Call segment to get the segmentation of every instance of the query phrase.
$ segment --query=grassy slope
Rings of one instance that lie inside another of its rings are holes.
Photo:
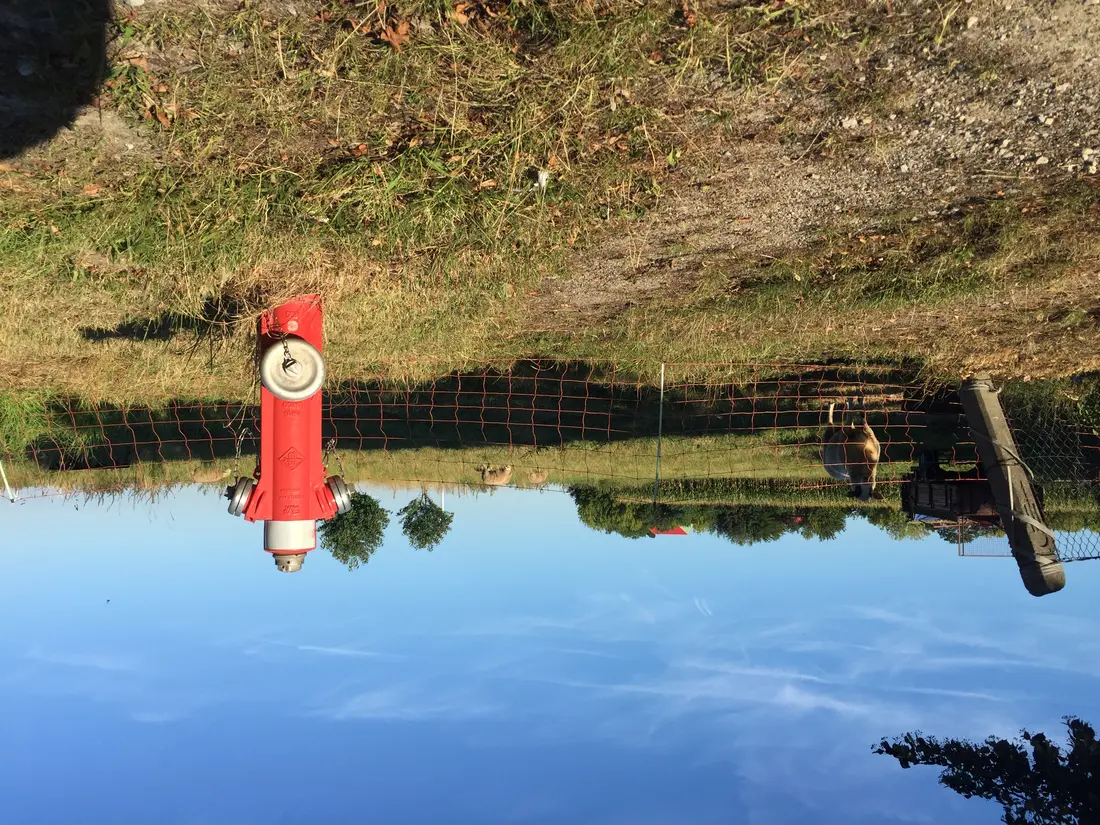
[[[974,364],[1013,376],[1012,352],[1029,349],[1036,334],[1090,332],[1089,302],[1100,257],[1100,187],[1080,183],[1061,191],[1011,199],[997,198],[965,205],[947,219],[927,222],[904,210],[860,235],[829,233],[814,247],[793,251],[790,257],[743,265],[732,279],[728,271],[714,269],[683,302],[646,304],[627,313],[611,330],[567,346],[566,352],[583,352],[589,346],[613,347],[639,360],[720,360],[731,357],[756,358],[811,357],[822,352],[866,362],[875,358],[921,360],[928,366],[928,376],[965,376]],[[1063,274],[1085,268],[1072,294],[1026,306],[1011,306],[1010,293],[1032,291],[1038,296]],[[1067,358],[1047,357],[1049,375],[1070,374],[1084,366],[1067,351]]]
[[[252,390],[249,325],[231,323],[288,293],[316,289],[326,294],[330,368],[334,378],[437,373],[472,359],[545,353],[628,364],[650,378],[658,361],[812,357],[824,351],[859,356],[927,356],[928,335],[882,342],[870,334],[867,313],[942,312],[970,295],[987,297],[1004,284],[1038,281],[1096,257],[1094,189],[969,205],[954,218],[929,225],[899,213],[867,237],[825,237],[818,246],[769,263],[743,262],[743,271],[714,273],[662,305],[639,307],[597,327],[534,331],[527,309],[540,279],[565,267],[565,254],[653,208],[665,187],[691,185],[680,171],[688,161],[703,166],[744,107],[817,79],[802,52],[823,45],[858,52],[893,35],[880,11],[837,0],[768,5],[704,6],[689,20],[679,2],[514,2],[466,6],[461,20],[450,5],[427,0],[366,8],[334,1],[293,17],[277,4],[164,4],[118,22],[111,50],[114,72],[102,99],[103,128],[81,128],[3,167],[0,180],[0,371],[10,388],[59,390],[101,399],[162,401],[175,396],[249,398]],[[128,337],[172,340],[87,340],[129,322]],[[964,350],[970,337],[938,335],[936,344]],[[835,77],[826,80],[837,101],[854,93]],[[832,331],[817,322],[827,310],[835,320]]]
[[[515,329],[516,299],[560,263],[555,252],[579,241],[600,219],[637,214],[653,203],[676,146],[671,135],[694,130],[692,111],[678,101],[707,93],[728,24],[690,30],[673,19],[674,5],[613,3],[611,13],[595,14],[582,4],[547,5],[520,0],[499,15],[458,23],[434,3],[410,4],[382,15],[335,3],[315,18],[272,15],[254,4],[216,13],[202,6],[169,6],[120,24],[105,104],[135,125],[137,148],[114,162],[105,148],[67,137],[4,175],[8,192],[0,208],[4,298],[6,329],[23,326],[22,338],[5,342],[5,357],[29,383],[70,384],[69,376],[46,361],[91,357],[106,381],[84,373],[73,383],[87,394],[119,396],[118,374],[129,374],[145,393],[166,382],[178,387],[203,359],[172,368],[161,346],[88,348],[79,332],[169,313],[202,320],[205,302],[249,310],[289,293],[319,288],[328,297],[331,359],[337,375],[360,375],[406,354],[489,355],[515,352],[500,336]],[[205,394],[230,395],[247,386],[247,364],[212,357]],[[405,22],[415,27],[400,51],[378,38],[379,32]],[[56,321],[48,331],[27,323],[46,314]],[[551,173],[546,188],[536,186],[539,170]],[[650,102],[677,110],[659,113]],[[642,100],[631,104],[615,90]]]

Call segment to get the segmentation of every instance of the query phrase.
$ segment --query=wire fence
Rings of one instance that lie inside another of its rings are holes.
[[[329,387],[323,399],[323,441],[338,455],[349,481],[481,487],[603,486],[625,501],[718,506],[766,502],[774,505],[850,507],[849,482],[831,475],[822,460],[831,406],[835,422],[866,419],[881,449],[876,481],[885,501],[871,506],[898,508],[899,489],[922,456],[933,454],[946,471],[970,482],[983,480],[974,444],[954,387],[931,387],[899,367],[838,364],[664,364],[660,381],[646,382],[616,367],[538,359],[493,362],[419,382],[362,382]],[[218,483],[254,469],[259,437],[259,404],[176,402],[161,406],[96,404],[75,398],[56,398],[45,404],[3,411],[1,454],[13,489],[149,489],[173,483]],[[1100,464],[1100,438],[1065,406],[1033,399],[1017,403],[1004,396],[1021,455],[1046,493],[1046,506],[1067,559],[1100,556],[1096,471]],[[958,524],[968,554],[997,555],[1008,546],[989,524]]]
[[[572,480],[648,481],[655,473],[655,440],[662,439],[662,459],[670,478],[786,478],[807,489],[845,486],[827,475],[819,457],[830,403],[837,407],[836,419],[856,406],[872,426],[882,450],[880,477],[888,486],[930,441],[935,442],[953,464],[973,464],[974,450],[957,401],[948,392],[930,396],[922,385],[906,381],[891,367],[667,364],[664,388],[639,381],[610,368],[537,360],[492,364],[418,384],[366,383],[337,387],[324,395],[324,439],[343,452],[388,457],[388,470],[406,468],[405,481],[442,482],[454,480],[456,470],[471,471],[504,451],[518,462],[533,457]],[[255,454],[258,434],[258,406],[235,403],[173,403],[163,406],[90,404],[74,398],[60,398],[20,425],[21,443],[5,443],[7,459],[46,472],[126,469],[172,465],[200,474],[204,465]]]

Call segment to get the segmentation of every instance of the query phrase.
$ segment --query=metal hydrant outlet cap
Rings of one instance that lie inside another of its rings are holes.
[[[303,401],[311,397],[320,390],[324,382],[326,371],[323,355],[310,343],[300,338],[288,337],[268,348],[263,354],[260,364],[260,376],[263,386],[280,400],[291,402]]]

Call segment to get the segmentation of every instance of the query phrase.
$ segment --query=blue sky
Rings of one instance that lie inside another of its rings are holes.
[[[1100,635],[1096,612],[1100,564],[1069,564],[1067,590],[1040,600],[1026,595],[1011,559],[961,558],[939,538],[897,543],[860,521],[831,543],[789,536],[774,544],[737,547],[710,536],[631,541],[580,526],[568,495],[507,490],[476,497],[447,497],[455,528],[435,553],[413,552],[392,524],[384,546],[366,566],[352,574],[318,551],[297,575],[279,575],[261,548],[260,528],[229,517],[213,492],[181,490],[152,504],[115,503],[111,508],[44,498],[0,509],[7,556],[0,613],[0,697],[8,711],[0,744],[0,816],[19,823],[431,823],[765,823],[998,822],[998,808],[939,789],[932,770],[901,771],[893,760],[869,754],[877,738],[919,728],[931,734],[977,737],[1031,727],[1057,734],[1061,715],[1100,719]],[[413,495],[371,489],[393,511]]]

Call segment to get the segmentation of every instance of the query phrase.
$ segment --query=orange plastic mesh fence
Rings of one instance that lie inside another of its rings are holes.
[[[399,482],[478,482],[480,467],[527,462],[547,469],[550,483],[617,481],[651,485],[657,473],[657,442],[660,437],[662,489],[670,496],[696,496],[707,484],[726,479],[781,480],[802,490],[841,491],[848,483],[830,477],[821,463],[830,405],[836,421],[866,419],[882,448],[878,480],[888,498],[921,455],[934,452],[942,466],[973,471],[976,450],[955,392],[949,388],[933,390],[895,367],[809,364],[664,364],[664,381],[642,381],[615,368],[537,359],[487,362],[470,371],[442,372],[433,380],[415,383],[363,382],[331,388],[324,397],[324,439],[349,461],[383,455],[389,460],[359,467],[360,478]],[[160,481],[213,480],[209,464],[241,459],[241,470],[251,472],[259,436],[256,404],[175,402],[162,406],[96,404],[60,397],[4,430],[4,456],[48,475],[66,471],[187,468],[175,474],[160,472]],[[1058,458],[1043,464],[1047,480],[1085,484],[1100,455],[1096,438],[1064,421],[1052,431],[1059,437]],[[1038,468],[1044,451],[1024,433],[1019,442]],[[38,475],[25,486],[50,484]]]

